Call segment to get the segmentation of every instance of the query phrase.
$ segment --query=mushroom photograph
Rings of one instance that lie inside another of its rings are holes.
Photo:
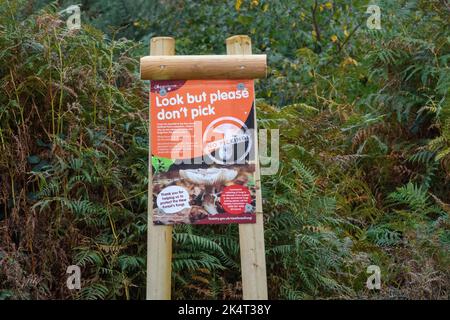
[[[189,208],[184,208],[178,212],[172,214],[164,212],[154,201],[154,218],[156,224],[186,224],[207,223],[208,218],[212,216],[218,216],[227,214],[221,203],[221,196],[224,188],[235,185],[247,187],[251,195],[251,199],[250,203],[245,204],[244,214],[255,214],[255,197],[256,191],[253,177],[255,165],[237,165],[229,167],[212,167],[208,168],[180,169],[175,168],[167,172],[158,173],[153,179],[157,183],[153,191],[153,195],[155,201],[160,191],[171,186],[176,186],[184,188],[189,193]]]

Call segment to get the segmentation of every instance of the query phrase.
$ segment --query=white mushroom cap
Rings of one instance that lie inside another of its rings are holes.
[[[193,183],[198,184],[213,185],[217,183],[222,183],[234,180],[239,173],[235,170],[228,169],[222,168],[211,168],[207,169],[202,169],[180,170],[179,173],[181,178],[189,181]]]
[[[213,130],[216,132],[221,133],[228,137],[238,134],[243,134],[243,133],[242,129],[237,126],[233,124],[226,123],[220,125]]]

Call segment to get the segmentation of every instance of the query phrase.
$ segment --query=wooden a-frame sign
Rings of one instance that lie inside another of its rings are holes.
[[[227,55],[181,56],[175,56],[175,39],[168,37],[157,37],[151,39],[150,48],[150,56],[141,58],[141,79],[146,80],[172,80],[176,81],[193,80],[243,80],[265,78],[267,71],[267,60],[265,55],[252,55],[251,40],[248,36],[237,35],[226,39]],[[263,217],[257,135],[256,134],[254,146],[255,152],[254,171],[255,209],[256,223],[239,224],[239,236],[242,276],[243,298],[247,300],[268,300],[266,269]],[[149,144],[149,177],[148,206],[147,295],[147,300],[169,300],[171,296],[172,231],[172,225],[157,225],[153,224],[155,212],[153,200],[152,151],[152,139],[150,135]],[[254,128],[257,133],[256,112],[253,110],[253,118]],[[150,122],[156,120],[151,117]],[[151,128],[148,134],[152,134]]]

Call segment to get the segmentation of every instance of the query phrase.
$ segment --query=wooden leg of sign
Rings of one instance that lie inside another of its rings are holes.
[[[146,292],[147,300],[170,300],[171,296],[171,274],[172,252],[172,226],[154,226],[152,217],[153,207],[152,179],[151,164],[151,126],[149,126],[149,176],[148,199],[148,228],[147,241],[148,245],[147,252],[147,290]],[[175,55],[175,39],[166,37],[157,37],[151,39],[150,46],[150,55]]]
[[[257,143],[255,143],[256,153],[257,157],[255,179],[257,189],[256,200],[256,204],[257,220],[256,224],[245,224],[239,225],[240,248],[243,292],[243,296],[244,300],[268,300],[265,252],[264,232],[261,187],[260,176],[260,170]],[[247,36],[234,36],[226,40],[227,48],[228,55],[252,54],[251,39]],[[256,117],[255,111],[255,132],[257,132]]]

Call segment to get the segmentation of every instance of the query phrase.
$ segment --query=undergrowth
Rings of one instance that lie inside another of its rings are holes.
[[[448,7],[438,1],[402,1],[383,4],[395,14],[385,19],[383,31],[362,30],[360,19],[345,20],[347,7],[343,4],[326,5],[316,1],[292,4],[301,18],[282,14],[285,3],[229,1],[215,7],[207,0],[202,6],[187,0],[179,7],[169,1],[160,20],[178,40],[177,51],[186,54],[216,52],[223,26],[229,34],[249,32],[254,39],[255,52],[268,52],[272,71],[268,80],[257,82],[259,123],[262,128],[280,130],[280,168],[277,174],[263,177],[266,251],[270,299],[318,299],[333,298],[448,299],[450,251],[450,136]],[[147,85],[139,80],[138,57],[148,51],[143,44],[99,31],[85,23],[80,31],[68,31],[56,13],[59,8],[51,6],[30,15],[25,1],[0,1],[0,299],[144,299],[147,219],[148,127]],[[233,225],[204,227],[177,226],[174,233],[173,276],[173,297],[179,299],[241,299],[238,229]],[[366,267],[378,264],[382,273],[382,289],[377,293],[366,288]],[[66,267],[75,263],[82,268],[82,291],[68,291]],[[316,33],[306,32],[315,18]],[[292,35],[286,25],[303,31]]]

